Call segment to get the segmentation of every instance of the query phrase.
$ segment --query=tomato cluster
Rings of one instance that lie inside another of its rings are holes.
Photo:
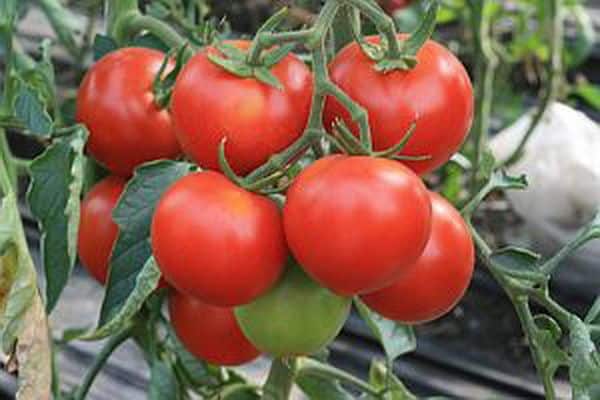
[[[380,73],[356,43],[340,51],[330,65],[331,80],[367,110],[375,150],[382,150],[394,145],[413,122],[417,128],[400,155],[425,156],[423,161],[402,161],[363,155],[329,155],[309,165],[292,181],[282,208],[269,197],[238,186],[219,171],[218,147],[227,138],[225,152],[235,173],[249,173],[300,137],[308,121],[313,88],[310,70],[295,55],[286,55],[271,71],[281,84],[280,89],[254,79],[238,77],[210,61],[210,56],[221,52],[212,46],[198,53],[184,66],[175,83],[170,110],[162,109],[153,102],[152,85],[164,55],[148,49],[124,48],[107,55],[89,70],[79,93],[77,116],[91,131],[87,151],[114,174],[97,184],[87,195],[82,204],[79,249],[81,261],[99,281],[104,282],[117,229],[110,215],[134,168],[147,160],[178,157],[181,151],[202,168],[176,181],[165,191],[155,208],[151,228],[151,245],[155,259],[170,289],[169,312],[173,327],[184,345],[196,356],[215,364],[234,365],[250,361],[261,353],[283,356],[314,353],[329,343],[339,332],[349,314],[352,296],[358,296],[374,310],[388,318],[407,323],[419,323],[437,318],[449,311],[465,293],[473,271],[474,257],[470,231],[458,212],[445,199],[428,190],[419,176],[446,163],[464,140],[472,119],[472,90],[468,76],[459,61],[441,45],[429,40],[417,55],[417,66],[410,70]],[[342,119],[358,137],[359,129],[343,106],[333,98],[327,98],[323,119],[327,128]],[[245,51],[248,42],[238,41],[229,44]]]

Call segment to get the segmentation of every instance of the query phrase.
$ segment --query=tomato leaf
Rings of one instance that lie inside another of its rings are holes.
[[[398,357],[406,353],[416,350],[416,338],[412,328],[384,318],[378,314],[370,310],[362,301],[355,299],[355,304],[361,316],[375,337],[379,340],[383,347],[389,361],[393,361]]]
[[[539,268],[540,255],[529,250],[516,247],[510,246],[496,251],[490,256],[490,262],[494,268],[500,270],[505,274],[514,278],[528,280],[534,282],[543,282],[548,278]]]
[[[93,51],[93,57],[94,61],[97,61],[103,57],[107,54],[118,49],[118,45],[114,39],[109,36],[101,34],[96,34],[94,38],[92,49]]]
[[[344,389],[339,382],[328,378],[312,375],[301,375],[296,379],[296,383],[304,393],[310,400],[318,400],[322,399],[335,400],[353,400],[355,397]]]
[[[371,365],[369,373],[369,382],[374,388],[386,393],[380,398],[387,400],[417,400],[417,397],[407,389],[405,385],[393,374],[393,372],[388,370],[384,363],[374,360]]]
[[[39,136],[48,136],[52,132],[53,126],[53,122],[47,110],[45,105],[37,91],[27,84],[20,84],[14,103],[15,116],[20,122],[24,124],[26,128],[31,134]]]
[[[156,359],[152,364],[148,397],[149,400],[158,400],[169,399],[178,400],[182,398],[180,387],[173,370],[169,365],[164,362]]]
[[[33,161],[30,168],[32,179],[28,191],[27,198],[33,215],[38,219],[42,232],[41,248],[43,265],[46,277],[46,285],[47,311],[51,312],[68,281],[76,259],[77,248],[77,238],[80,209],[80,198],[83,182],[83,172],[85,160],[83,153],[87,132],[83,127],[79,127],[72,135],[55,141],[45,152]]]
[[[570,347],[571,359],[569,372],[572,389],[573,399],[596,399],[600,397],[600,354],[597,349],[590,336],[590,332],[584,322],[572,314],[569,324],[570,332]]]
[[[139,167],[125,189],[113,213],[113,219],[119,227],[119,234],[113,250],[110,265],[110,269],[104,301],[102,305],[98,327],[100,329],[116,317],[127,304],[131,304],[130,296],[136,297],[144,293],[138,291],[143,287],[148,288],[138,278],[152,253],[149,240],[151,222],[155,207],[160,197],[170,184],[187,174],[191,169],[193,165],[183,162],[167,161],[157,161]]]

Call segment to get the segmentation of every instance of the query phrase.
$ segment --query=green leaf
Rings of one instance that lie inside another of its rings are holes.
[[[343,388],[338,381],[319,376],[311,375],[301,375],[296,379],[296,383],[304,393],[310,400],[319,400],[323,399],[332,400],[353,400],[355,397],[344,389]]]
[[[253,76],[254,72],[252,67],[243,62],[223,58],[217,55],[209,53],[207,56],[210,61],[232,74],[243,78],[247,78]]]
[[[73,135],[57,140],[41,155],[32,162],[30,169],[32,178],[28,192],[27,197],[33,215],[38,219],[42,232],[42,258],[46,279],[47,312],[52,311],[70,276],[76,259],[80,204],[80,198],[83,182],[84,155],[83,154],[87,133],[84,128],[78,128]]]
[[[600,394],[600,355],[591,338],[590,333],[585,323],[577,317],[572,315],[569,323],[570,333],[570,347],[571,359],[569,373],[572,389],[573,399],[578,400],[594,400],[599,398]]]
[[[158,400],[171,399],[176,400],[181,399],[181,393],[177,379],[172,368],[164,362],[156,359],[152,364],[148,397],[149,400]]]
[[[573,89],[572,94],[580,98],[584,101],[589,105],[597,110],[600,110],[600,87],[592,83],[584,82],[575,85]]]
[[[375,337],[379,340],[383,347],[389,361],[393,361],[398,357],[406,353],[416,350],[416,338],[412,328],[384,318],[378,314],[370,310],[362,301],[355,299],[355,304],[361,316]]]
[[[490,262],[494,268],[500,270],[505,274],[514,278],[527,280],[535,282],[544,282],[547,278],[545,274],[539,270],[540,255],[524,248],[510,246],[496,251],[490,256]]]
[[[94,61],[97,61],[103,57],[107,54],[114,51],[118,49],[118,45],[114,39],[109,36],[101,34],[96,34],[94,38],[92,49],[93,51],[93,57]]]
[[[245,61],[248,53],[244,51],[233,45],[222,42],[218,42],[214,45],[220,52],[228,58],[235,61],[241,62]]]
[[[385,364],[376,360],[373,360],[369,373],[369,383],[375,388],[386,393],[377,399],[386,400],[417,400],[417,397],[408,390],[405,386],[393,373],[394,372],[388,370]]]
[[[0,3],[0,31],[4,30],[7,31],[12,29],[14,24],[17,12],[17,0],[2,0]]]
[[[154,291],[157,287],[161,276],[160,271],[153,257],[149,257],[142,270],[136,276],[134,287],[118,310],[96,330],[81,336],[81,340],[98,340],[112,335],[124,329],[141,308],[146,300]]]
[[[15,115],[18,120],[25,125],[26,129],[36,136],[48,136],[52,132],[53,126],[53,121],[46,109],[46,105],[42,101],[39,94],[33,88],[26,84],[21,84],[16,96],[14,105]]]
[[[168,53],[170,51],[170,47],[162,40],[154,34],[148,32],[137,36],[131,41],[130,46],[139,47],[143,47],[153,49],[160,51],[164,53]]]
[[[270,68],[277,64],[282,60],[297,46],[293,43],[289,43],[282,46],[276,48],[265,54],[263,59],[263,63],[265,67]]]
[[[110,269],[105,296],[102,306],[99,323],[99,329],[113,319],[128,302],[130,297],[134,294],[138,285],[138,278],[152,253],[149,242],[151,221],[154,209],[160,197],[169,185],[190,172],[192,165],[184,162],[166,161],[157,161],[139,167],[125,189],[113,213],[113,219],[119,227],[119,234],[112,253]]]
[[[403,44],[403,53],[407,56],[416,56],[419,50],[423,45],[431,36],[435,28],[437,12],[439,7],[438,0],[432,0],[420,24],[416,29]]]
[[[39,94],[39,98],[46,104],[48,109],[56,109],[56,88],[54,68],[51,57],[52,42],[48,39],[44,39],[39,47],[41,55],[41,59],[36,62],[34,66],[25,70],[19,71],[20,77]]]
[[[168,334],[166,343],[168,347],[176,356],[176,361],[175,368],[182,372],[187,385],[191,387],[195,387],[214,386],[219,384],[219,381],[209,368],[207,364],[193,355],[186,349],[178,338],[172,326],[170,324],[167,328]]]

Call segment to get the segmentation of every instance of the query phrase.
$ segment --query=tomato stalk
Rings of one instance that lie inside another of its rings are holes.
[[[520,159],[526,144],[534,131],[542,119],[550,105],[555,99],[561,83],[562,77],[561,73],[563,69],[562,63],[564,40],[563,34],[564,32],[563,23],[564,17],[562,0],[551,0],[549,3],[549,16],[548,14],[549,27],[548,31],[550,36],[550,51],[549,60],[546,66],[546,78],[548,82],[541,103],[532,118],[527,130],[517,146],[512,153],[501,165],[510,166]]]
[[[292,357],[287,359],[277,358],[273,360],[271,366],[267,380],[263,388],[262,400],[287,400],[289,397],[292,389],[296,371],[297,360]]]
[[[113,352],[124,342],[131,337],[132,329],[132,325],[111,337],[110,337],[94,361],[94,362],[86,374],[80,386],[78,387],[73,396],[73,400],[83,400],[87,395],[96,377]]]

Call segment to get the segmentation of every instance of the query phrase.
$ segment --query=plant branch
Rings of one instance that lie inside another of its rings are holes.
[[[509,166],[518,161],[522,154],[526,144],[545,114],[549,106],[554,100],[556,96],[562,80],[562,58],[564,42],[563,33],[563,7],[562,0],[549,0],[549,19],[550,51],[549,60],[546,67],[546,74],[548,82],[545,92],[540,105],[531,120],[526,132],[513,152],[501,165]],[[546,3],[542,6],[546,8]]]
[[[289,397],[292,389],[295,376],[296,364],[296,360],[292,358],[287,360],[276,358],[272,362],[268,377],[263,389],[262,400],[287,400]]]

